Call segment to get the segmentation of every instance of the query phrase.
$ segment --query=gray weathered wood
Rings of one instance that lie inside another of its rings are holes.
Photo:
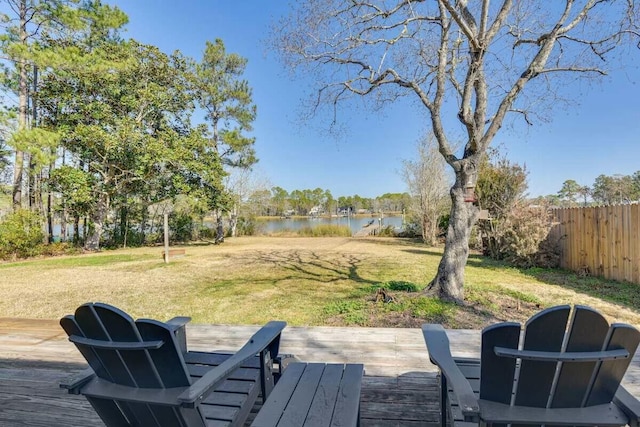
[[[510,403],[511,399],[516,361],[510,358],[503,358],[496,355],[495,347],[512,348],[518,348],[518,344],[520,335],[520,324],[516,323],[502,323],[485,328],[482,332],[481,359],[482,359],[479,390],[480,398],[508,404]],[[457,395],[457,391],[454,386],[454,390]]]
[[[600,351],[607,335],[609,328],[609,324],[601,314],[589,307],[577,305],[574,311],[566,349],[567,352],[581,352]],[[587,365],[579,364],[561,364],[555,391],[551,404],[551,408],[560,407],[577,407],[581,406],[589,392],[590,383],[593,377],[593,373],[597,365],[595,361]]]
[[[338,393],[337,399],[331,422],[331,427],[360,426],[360,405],[361,383],[364,372],[363,365],[357,364],[347,364],[345,368],[343,376]]]
[[[544,310],[531,317],[524,326],[524,341],[523,350],[554,352],[561,352],[571,307],[567,305],[563,305]],[[554,361],[525,360],[521,361],[520,370],[516,390],[515,405],[539,407],[546,407],[550,396],[557,365]]]
[[[253,422],[252,427],[291,427],[358,426],[360,421],[360,395],[364,365],[351,364],[292,363],[288,368],[259,412]]]
[[[518,350],[495,346],[494,351],[497,356],[523,359],[524,360],[529,360],[555,362],[591,362],[611,360],[622,359],[627,359],[630,355],[628,350],[624,349],[619,349],[603,351],[577,352],[552,352],[525,350]]]
[[[628,419],[621,409],[614,404],[607,404],[583,408],[558,408],[552,409],[521,406],[512,406],[495,402],[480,400],[480,404],[483,418],[487,423],[549,425],[563,425],[622,426],[626,425]]]
[[[416,426],[433,427],[439,424],[440,408],[438,397],[437,367],[430,363],[420,328],[318,327],[288,327],[282,336],[281,353],[290,353],[307,362],[366,363],[366,370],[362,385],[361,402],[361,426],[366,427]],[[77,374],[86,367],[86,362],[55,320],[0,318],[0,426],[5,427],[41,427],[60,426],[77,427],[102,426],[101,421],[84,397],[69,395],[58,386],[60,379]],[[224,325],[190,324],[186,331],[190,350],[207,351],[240,348],[260,327],[256,325]],[[447,330],[451,351],[456,360],[464,358],[479,358],[481,335],[479,330]],[[637,352],[622,382],[632,395],[640,396],[640,351]],[[249,418],[248,426],[260,407],[259,398]],[[238,381],[233,387],[246,383]]]
[[[603,404],[611,401],[617,390],[631,360],[629,359],[619,359],[600,362],[599,368],[593,383],[593,387],[587,399],[587,406]],[[626,348],[634,354],[640,342],[640,331],[629,325],[616,323],[611,326],[610,332],[608,337],[609,339],[605,346],[606,350],[621,348]]]
[[[425,324],[422,328],[424,338],[429,354],[431,361],[440,368],[450,387],[455,389],[461,411],[466,415],[473,417],[478,415],[479,409],[477,398],[468,382],[455,363],[450,352],[449,340],[442,325],[436,324]]]

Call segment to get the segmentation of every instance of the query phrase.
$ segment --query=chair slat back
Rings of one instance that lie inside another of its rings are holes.
[[[518,349],[519,324],[505,323],[494,325],[483,330],[482,338],[480,398],[517,406],[563,408],[575,408],[610,403],[614,396],[640,342],[640,331],[630,325],[622,324],[609,325],[606,319],[596,311],[586,306],[576,306],[570,318],[571,307],[566,305],[549,308],[535,315],[525,324],[521,351],[547,352],[543,360],[536,353],[535,360],[528,359],[533,355],[519,352],[509,357],[506,351],[500,351],[505,357],[495,355],[495,347]],[[578,353],[582,352],[598,352],[599,361],[577,361],[574,355],[557,359],[565,353]],[[626,350],[630,356],[625,358],[614,358],[603,352],[611,350]],[[520,360],[519,369],[516,369],[516,360]],[[512,398],[513,384],[516,391]]]
[[[561,352],[571,306],[565,305],[551,308],[543,311],[531,317],[525,324],[523,350],[528,350],[554,352]],[[515,399],[515,406],[546,407],[548,402],[557,366],[557,362],[531,360],[522,360],[520,370]]]
[[[586,406],[596,405],[611,402],[628,367],[638,347],[640,340],[640,331],[630,325],[617,323],[611,326],[604,349],[609,350],[622,348],[627,349],[630,355],[629,358],[603,361],[599,365],[593,381],[593,386],[586,401]]]
[[[566,348],[566,352],[580,352],[601,351],[609,330],[609,325],[607,321],[600,313],[586,306],[576,306],[574,312]],[[571,363],[561,363],[555,392],[550,407],[555,408],[576,408],[582,406],[591,383],[597,362]]]
[[[494,347],[501,347],[518,349],[521,327],[519,323],[502,323],[487,327],[483,331],[482,336],[481,359],[481,373],[480,398],[507,404],[511,403],[514,374],[516,365],[516,359],[510,359],[497,356],[494,351]]]

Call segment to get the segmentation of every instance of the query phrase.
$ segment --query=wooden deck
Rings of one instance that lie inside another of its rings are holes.
[[[282,335],[281,352],[294,354],[304,361],[313,362],[365,363],[365,375],[361,397],[363,426],[435,426],[439,411],[434,366],[430,364],[420,329],[306,327],[287,327]],[[70,395],[57,387],[60,379],[85,368],[86,364],[55,321],[0,318],[0,426],[96,426],[103,425],[84,398]],[[238,326],[188,325],[187,330],[189,348],[201,350],[238,349],[258,327]],[[479,331],[455,330],[450,335],[454,355],[478,357],[479,344]],[[640,351],[635,357],[623,382],[634,395],[640,396]]]

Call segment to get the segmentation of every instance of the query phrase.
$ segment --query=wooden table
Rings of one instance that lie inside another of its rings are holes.
[[[358,426],[360,422],[360,393],[364,368],[362,364],[294,363],[289,365],[273,390],[252,424],[253,427],[288,427],[311,426],[315,427],[328,426]]]

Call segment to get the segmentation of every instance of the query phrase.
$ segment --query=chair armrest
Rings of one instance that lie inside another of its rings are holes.
[[[70,335],[68,338],[69,341],[75,344],[87,346],[98,349],[105,350],[131,351],[136,350],[154,350],[158,349],[164,345],[164,341],[160,340],[135,342],[113,341],[99,340],[87,338],[75,335]]]
[[[584,352],[552,352],[525,350],[520,350],[509,348],[499,347],[495,347],[494,351],[497,356],[525,359],[526,360],[545,361],[564,362],[568,361],[577,362],[590,362],[623,359],[629,357],[629,352],[625,349],[619,349],[602,351]]]
[[[634,396],[630,393],[621,385],[620,385],[612,401],[630,418],[628,423],[630,427],[636,427],[640,426],[640,401]]]
[[[67,389],[70,394],[80,394],[80,388],[96,376],[92,368],[88,368],[80,372],[75,375],[69,377],[64,380],[59,384],[60,388]]]
[[[441,324],[424,324],[422,327],[423,334],[430,358],[431,362],[438,366],[445,377],[449,386],[453,389],[458,401],[460,409],[465,417],[469,416],[474,417],[478,415],[480,410],[478,400],[473,391],[468,381],[455,363],[450,351],[450,346],[448,338],[444,329]],[[444,389],[443,393],[447,393]]]
[[[175,317],[166,322],[167,326],[171,329],[175,336],[178,344],[182,352],[185,353],[187,352],[186,334],[186,324],[191,321],[191,317]]]
[[[192,408],[196,406],[199,402],[203,400],[222,382],[235,370],[240,367],[243,363],[269,347],[275,340],[279,339],[281,332],[286,325],[286,322],[276,321],[271,321],[254,334],[244,346],[224,362],[208,372],[194,383],[183,393],[177,398],[183,407]]]
[[[191,317],[187,317],[179,316],[171,319],[166,322],[166,323],[170,328],[171,329],[175,331],[176,330],[185,327],[185,325],[191,321]]]

